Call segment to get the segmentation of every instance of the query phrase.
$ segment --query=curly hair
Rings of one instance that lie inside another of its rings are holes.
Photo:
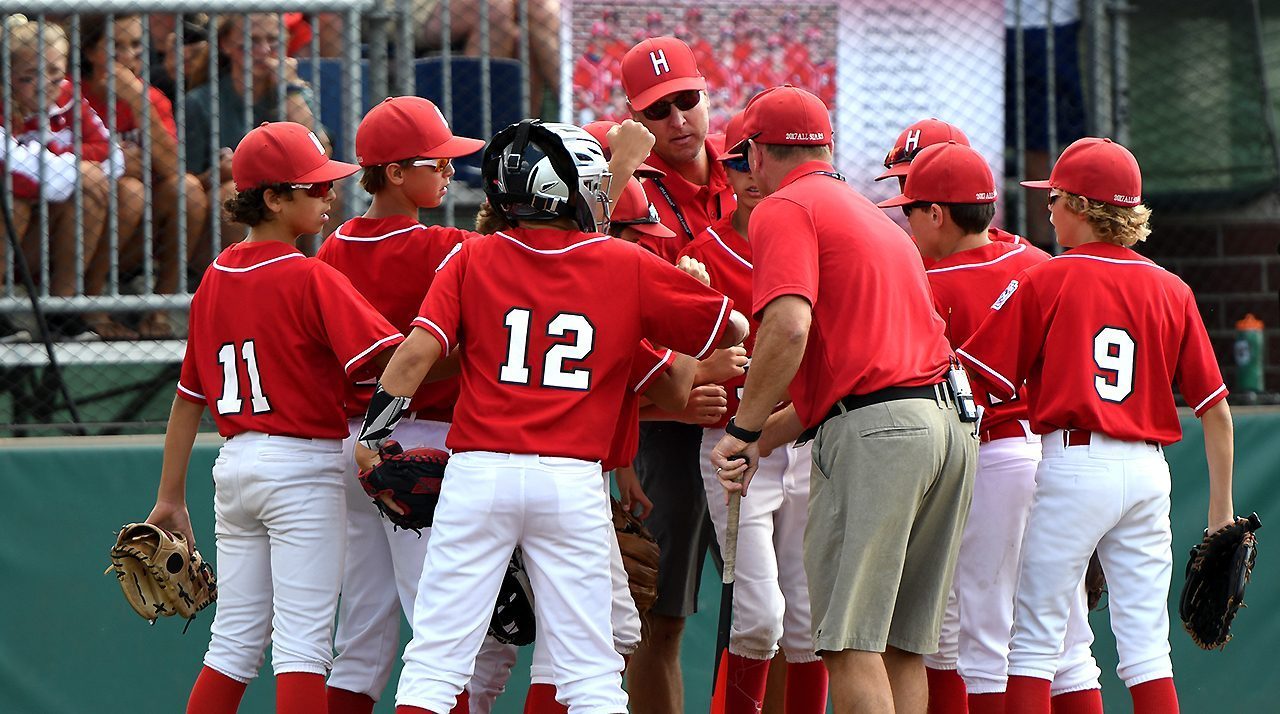
[[[504,215],[486,201],[479,206],[475,221],[476,232],[484,234],[490,234],[513,227]]]
[[[223,207],[233,222],[239,223],[252,227],[272,220],[272,216],[264,201],[264,195],[267,190],[271,190],[288,200],[292,200],[293,192],[290,183],[269,184],[238,192],[223,202]]]
[[[1141,241],[1145,241],[1152,231],[1149,224],[1152,213],[1151,209],[1144,205],[1129,207],[1112,205],[1067,192],[1062,192],[1068,209],[1081,215],[1089,224],[1093,232],[1100,241],[1126,247],[1130,247]]]

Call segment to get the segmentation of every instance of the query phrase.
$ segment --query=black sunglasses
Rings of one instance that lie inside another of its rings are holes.
[[[902,206],[902,211],[905,216],[909,217],[914,210],[921,209],[928,209],[932,204],[928,202],[916,202]]]
[[[1048,206],[1051,207],[1061,198],[1062,198],[1062,194],[1054,193],[1056,194],[1050,194],[1048,198]]]
[[[333,180],[324,182],[301,184],[291,184],[291,188],[297,190],[302,190],[309,197],[320,199],[327,197],[334,184]]]
[[[908,150],[904,147],[895,147],[887,154],[883,164],[887,168],[891,168],[895,165],[902,163],[911,163],[924,147],[918,147],[912,150]]]
[[[742,173],[750,173],[750,167],[748,159],[744,157],[729,159],[723,161],[724,165],[727,169]]]
[[[673,105],[681,111],[689,111],[699,104],[702,93],[698,90],[687,90],[675,94],[673,99],[658,101],[641,111],[643,116],[650,120],[657,121],[665,119],[669,116]]]

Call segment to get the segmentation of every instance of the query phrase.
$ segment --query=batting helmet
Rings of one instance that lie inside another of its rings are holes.
[[[524,221],[552,220],[561,217],[572,218],[580,230],[587,232],[606,232],[609,219],[609,186],[612,177],[601,145],[586,131],[570,124],[546,123],[531,119],[514,124],[499,132],[486,147],[482,165],[482,176],[488,201],[514,225]]]
[[[518,646],[523,646],[534,642],[536,634],[536,623],[533,605],[534,595],[523,565],[522,550],[516,548],[508,565],[506,574],[501,585],[489,627],[489,634],[497,641]]]

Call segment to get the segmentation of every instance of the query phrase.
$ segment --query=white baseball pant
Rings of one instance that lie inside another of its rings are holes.
[[[425,528],[420,536],[412,531],[395,529],[381,514],[360,485],[353,468],[355,436],[363,424],[361,419],[350,420],[351,435],[343,443],[343,455],[349,472],[344,481],[347,509],[346,527],[347,555],[334,642],[335,655],[327,686],[368,695],[376,702],[380,699],[400,651],[401,610],[410,621],[431,531]],[[502,662],[508,671],[517,658],[517,648],[486,638],[476,664],[476,674],[468,685],[474,714],[485,714],[505,685]],[[396,429],[394,439],[405,449],[428,447],[444,450],[449,423],[433,421],[405,420]]]
[[[1160,446],[1141,442],[1122,442],[1094,432],[1088,445],[1064,447],[1062,431],[1043,436],[1043,458],[1037,472],[1035,496],[1023,545],[1008,674],[1051,679],[1057,670],[1072,600],[1095,546],[1107,577],[1109,609],[1119,657],[1117,673],[1127,687],[1172,676],[1167,603],[1172,569],[1169,471]]]
[[[599,463],[569,458],[487,452],[466,452],[452,455],[435,518],[433,533],[415,604],[412,641],[406,649],[396,704],[448,712],[470,676],[513,548],[521,546],[534,595],[539,637],[548,648],[559,698],[568,703],[570,714],[623,714],[628,700],[621,687],[622,657],[614,650],[610,624],[612,593],[609,540],[613,537]]]
[[[749,659],[771,659],[780,646],[788,662],[799,663],[815,661],[807,580],[803,562],[803,543],[808,514],[811,446],[782,446],[762,460],[741,503],[733,613],[729,652]],[[710,463],[710,453],[726,432],[722,429],[705,429],[700,464],[709,510],[719,542],[723,548],[728,513],[725,492]]]
[[[955,579],[944,618],[938,653],[925,656],[926,667],[940,670],[957,669],[970,694],[1004,693],[1007,683],[1008,655],[1017,583],[1019,556],[1035,487],[1035,473],[1041,457],[1040,437],[1033,435],[1022,438],[1006,438],[980,444],[972,505],[958,555]],[[1094,637],[1088,622],[1082,578],[1078,593],[1072,598],[1065,643],[1051,689],[1054,695],[1099,687],[1099,672],[1090,649]]]
[[[213,466],[215,521],[219,596],[204,665],[240,682],[250,682],[258,673],[270,642],[274,674],[293,672],[325,674],[331,663],[330,639],[342,576],[346,541],[341,530],[333,528],[345,518],[346,503],[341,482],[347,472],[339,440],[305,439],[244,432],[225,441]]]

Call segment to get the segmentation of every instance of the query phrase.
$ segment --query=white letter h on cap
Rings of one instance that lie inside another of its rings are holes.
[[[917,129],[909,133],[904,144],[904,151],[908,153],[913,151],[918,147],[921,136],[921,130]]]
[[[655,76],[660,75],[664,72],[669,72],[671,71],[667,60],[665,56],[665,51],[660,49],[656,52],[650,52],[649,55],[655,71]]]

